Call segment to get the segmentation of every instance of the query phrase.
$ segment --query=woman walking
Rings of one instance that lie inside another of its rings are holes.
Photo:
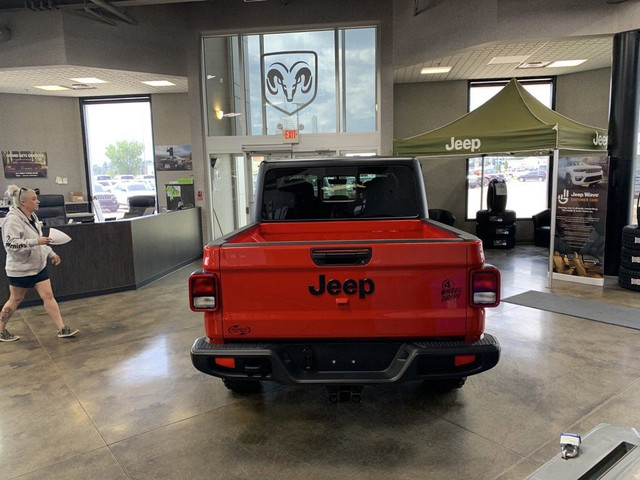
[[[79,330],[65,326],[57,302],[54,297],[47,267],[48,259],[54,265],[60,265],[61,259],[49,246],[51,238],[42,236],[41,228],[36,215],[40,203],[34,190],[10,185],[5,193],[11,200],[11,206],[2,227],[3,244],[6,251],[6,271],[9,282],[10,298],[4,305],[0,313],[0,341],[8,342],[17,340],[21,337],[12,334],[6,329],[6,325],[24,298],[28,290],[34,287],[43,301],[45,309],[55,324],[59,338],[75,336]]]

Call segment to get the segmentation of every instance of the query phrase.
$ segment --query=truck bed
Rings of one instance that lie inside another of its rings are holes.
[[[217,245],[207,246],[213,251],[205,253],[205,259],[217,259],[204,265],[206,270],[219,272],[221,285],[221,313],[210,315],[206,323],[208,332],[213,338],[222,335],[230,341],[299,338],[455,338],[473,340],[479,339],[484,328],[484,310],[469,307],[467,278],[471,269],[480,268],[485,260],[477,238],[433,222],[417,220],[379,220],[354,222],[307,222],[263,223],[247,227]]]
[[[389,220],[346,222],[339,221],[329,222],[300,222],[278,223],[263,223],[254,225],[228,240],[229,244],[248,243],[278,242],[341,241],[375,241],[388,240],[392,241],[403,240],[459,240],[459,235],[450,230],[446,230],[434,223],[429,223],[416,219],[409,220]]]

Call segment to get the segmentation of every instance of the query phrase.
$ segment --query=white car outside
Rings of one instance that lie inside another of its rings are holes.
[[[155,196],[156,194],[154,190],[150,190],[146,184],[139,182],[126,182],[118,185],[114,188],[113,192],[116,196],[121,207],[124,206],[128,208],[129,202],[129,197],[146,195]]]
[[[599,183],[603,178],[603,171],[601,165],[590,165],[581,160],[576,160],[564,158],[560,158],[558,172],[560,181],[564,181],[566,187],[585,185],[593,185]]]

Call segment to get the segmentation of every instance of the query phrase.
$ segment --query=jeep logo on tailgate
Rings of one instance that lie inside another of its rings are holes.
[[[332,295],[337,295],[342,292],[348,295],[353,295],[358,294],[359,298],[364,299],[366,295],[369,295],[373,293],[375,289],[374,281],[366,278],[357,280],[353,279],[347,279],[342,283],[338,280],[332,279],[327,282],[324,274],[320,274],[318,281],[318,286],[310,285],[308,287],[310,294],[317,296],[322,295],[325,291]]]

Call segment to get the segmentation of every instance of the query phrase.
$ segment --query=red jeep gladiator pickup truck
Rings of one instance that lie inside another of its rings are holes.
[[[190,307],[193,311],[204,312],[205,336],[197,339],[191,349],[192,362],[199,371],[222,378],[229,390],[246,393],[260,391],[260,381],[267,380],[285,384],[324,384],[343,398],[344,389],[357,393],[365,385],[422,379],[449,388],[462,386],[466,377],[490,369],[498,363],[500,348],[496,338],[484,332],[486,307],[496,307],[500,300],[500,275],[496,268],[485,263],[481,241],[472,235],[429,219],[426,198],[419,161],[407,158],[328,159],[263,162],[260,168],[252,223],[205,246],[201,270],[193,273],[189,280]]]

